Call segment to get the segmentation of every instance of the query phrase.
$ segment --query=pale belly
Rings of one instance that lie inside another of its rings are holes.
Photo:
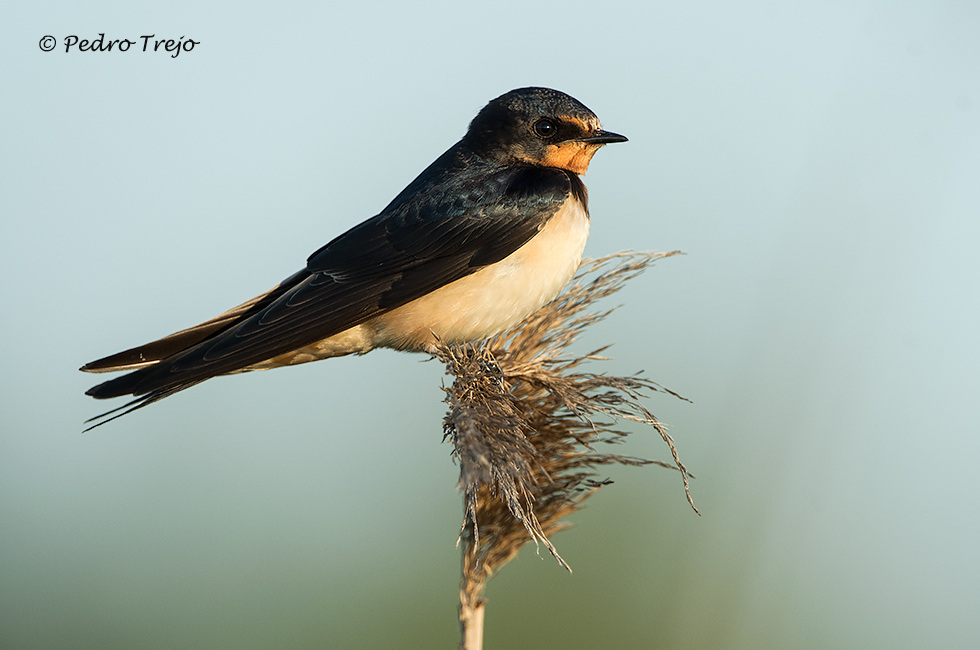
[[[364,353],[376,347],[386,347],[403,350],[432,351],[437,341],[449,343],[479,341],[510,328],[556,297],[573,276],[580,262],[589,232],[589,216],[578,201],[570,201],[542,229],[535,237],[508,257],[400,307],[317,343],[249,367],[254,370],[290,365],[354,353]]]

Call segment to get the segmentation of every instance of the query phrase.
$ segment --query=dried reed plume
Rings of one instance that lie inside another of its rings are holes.
[[[482,647],[484,591],[488,579],[529,541],[545,545],[560,564],[571,570],[548,538],[566,526],[562,519],[578,509],[591,494],[611,481],[597,477],[597,466],[613,464],[638,465],[655,464],[678,470],[692,508],[687,472],[665,427],[640,402],[649,391],[680,396],[651,381],[637,376],[618,377],[581,371],[585,362],[602,360],[601,354],[608,346],[579,357],[569,356],[566,350],[588,326],[605,318],[614,308],[599,312],[587,311],[596,301],[612,294],[659,259],[675,253],[621,253],[583,262],[574,282],[564,293],[509,332],[496,336],[481,347],[458,345],[444,346],[438,355],[455,381],[446,391],[450,408],[444,422],[445,436],[453,441],[453,454],[460,466],[460,487],[464,495],[465,514],[460,539],[462,546],[462,574],[460,588],[461,649],[476,650]],[[618,420],[638,421],[654,428],[671,450],[672,464],[597,451],[598,444],[619,442],[628,434],[613,427]]]

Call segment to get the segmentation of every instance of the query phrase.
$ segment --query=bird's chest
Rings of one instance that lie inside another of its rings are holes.
[[[573,276],[580,262],[589,232],[589,215],[580,201],[571,200],[562,207],[530,241],[506,258],[424,296],[381,317],[378,344],[403,349],[430,349],[436,338],[445,342],[457,342],[481,340],[514,326],[536,310],[556,297]]]

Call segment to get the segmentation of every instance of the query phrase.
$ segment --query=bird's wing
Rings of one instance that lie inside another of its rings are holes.
[[[114,372],[138,369],[152,365],[163,359],[185,350],[205,339],[225,329],[229,326],[263,309],[280,296],[311,274],[305,269],[291,276],[269,291],[253,298],[215,317],[204,322],[144,345],[129,349],[83,365],[79,370],[94,373]]]
[[[137,395],[137,408],[212,377],[232,372],[324,339],[417,298],[510,255],[532,238],[572,194],[584,200],[584,188],[577,176],[560,170],[534,167],[510,168],[471,179],[459,178],[450,186],[439,185],[391,207],[324,246],[309,258],[305,276],[297,273],[298,280],[271,300],[259,300],[214,333],[152,365],[93,387],[86,393],[98,398]]]

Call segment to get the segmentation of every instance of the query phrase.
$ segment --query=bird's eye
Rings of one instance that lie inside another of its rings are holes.
[[[535,122],[532,127],[535,134],[542,139],[547,139],[555,135],[558,129],[557,125],[553,120],[546,118],[542,118]]]

